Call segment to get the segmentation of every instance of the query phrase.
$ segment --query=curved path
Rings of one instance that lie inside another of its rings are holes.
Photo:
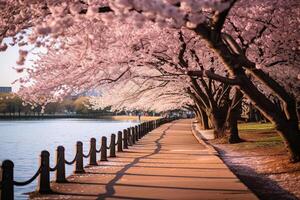
[[[87,173],[80,175],[73,175],[68,178],[69,183],[65,184],[52,183],[52,187],[55,194],[47,195],[33,195],[32,199],[130,199],[178,199],[182,200],[193,199],[201,200],[216,199],[258,199],[227,167],[211,148],[208,148],[196,139],[193,134],[191,128],[191,120],[179,120],[164,125],[154,130],[124,152],[117,154],[117,158],[112,158],[107,162],[98,162],[99,166],[86,168]]]

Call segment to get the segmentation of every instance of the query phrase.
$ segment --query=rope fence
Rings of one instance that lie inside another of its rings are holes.
[[[130,146],[136,144],[136,142],[154,129],[165,123],[172,121],[172,118],[161,118],[161,119],[145,122],[130,128],[124,129],[123,132],[118,131],[117,135],[111,133],[110,146],[107,145],[107,137],[103,136],[101,139],[101,148],[97,151],[95,138],[90,138],[90,147],[89,152],[86,156],[83,152],[83,144],[80,140],[76,144],[76,153],[74,159],[68,162],[65,158],[65,148],[62,146],[58,146],[56,152],[56,166],[51,169],[49,159],[51,154],[47,151],[42,151],[40,155],[40,165],[36,173],[27,181],[19,182],[14,180],[14,163],[10,160],[3,160],[0,170],[0,200],[14,200],[14,186],[24,186],[29,184],[38,178],[37,191],[42,194],[51,193],[50,182],[50,172],[56,172],[55,182],[60,183],[67,183],[65,165],[71,165],[75,164],[75,168],[74,173],[85,173],[83,161],[84,158],[89,158],[89,165],[93,166],[97,166],[97,153],[100,153],[100,161],[108,161],[107,149],[109,152],[109,157],[111,158],[116,157],[116,146],[117,148],[117,152],[122,152]]]

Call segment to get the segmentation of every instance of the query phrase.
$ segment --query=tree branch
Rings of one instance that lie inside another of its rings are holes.
[[[234,5],[236,2],[236,0],[232,0],[230,3],[229,7],[220,13],[218,11],[212,19],[212,24],[214,31],[218,34],[220,34],[223,27],[226,19],[231,9]]]
[[[201,77],[205,76],[212,79],[220,82],[225,83],[232,85],[239,85],[240,83],[239,79],[237,78],[233,78],[224,77],[220,75],[214,73],[209,70],[204,70],[200,71],[189,71],[188,70],[187,75],[197,77]]]

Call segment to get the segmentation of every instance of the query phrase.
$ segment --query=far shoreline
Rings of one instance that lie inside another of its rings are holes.
[[[123,115],[102,115],[104,116],[98,115],[86,114],[82,115],[82,114],[71,115],[59,114],[52,115],[46,114],[48,115],[0,115],[0,121],[3,120],[31,120],[50,119],[98,119],[102,119],[120,121],[144,121],[148,121],[158,119],[162,117],[160,116],[141,116],[139,120],[139,116]]]

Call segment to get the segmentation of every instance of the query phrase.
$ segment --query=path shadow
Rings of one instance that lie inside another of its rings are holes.
[[[143,159],[147,158],[151,156],[159,153],[162,147],[161,143],[160,142],[164,137],[166,135],[166,131],[168,131],[172,125],[172,122],[162,133],[158,139],[154,141],[156,147],[152,153],[142,156],[136,158],[130,163],[126,165],[120,170],[117,172],[115,177],[105,185],[106,192],[102,194],[99,195],[97,199],[100,200],[104,199],[108,197],[112,197],[115,193],[116,192],[114,187],[119,180],[124,176],[126,171],[130,168],[134,166],[138,163],[139,163],[141,159]]]
[[[250,193],[250,191],[246,189],[235,189],[217,188],[209,188],[205,187],[201,188],[199,187],[195,188],[191,187],[181,187],[171,186],[151,185],[133,184],[115,183],[114,186],[136,187],[141,188],[163,189],[172,189],[181,190],[200,191],[207,191],[222,192],[226,192],[243,194]],[[87,182],[72,182],[72,184],[91,185],[97,185],[101,186],[108,185],[103,183]],[[106,193],[99,196],[98,195],[98,200],[100,197],[100,200],[110,197],[116,197],[112,195],[108,196],[105,195],[109,195]]]
[[[179,178],[187,178],[204,179],[234,179],[232,180],[237,179],[234,177],[218,176],[219,177],[211,176],[213,177],[207,176],[185,176],[173,175],[155,174],[146,174],[130,173],[126,173],[123,175],[140,176],[152,177],[156,177]],[[115,173],[107,173],[100,172],[102,173],[92,172],[87,172],[86,174],[104,175],[115,175]],[[76,182],[71,182],[74,183],[78,183]]]

